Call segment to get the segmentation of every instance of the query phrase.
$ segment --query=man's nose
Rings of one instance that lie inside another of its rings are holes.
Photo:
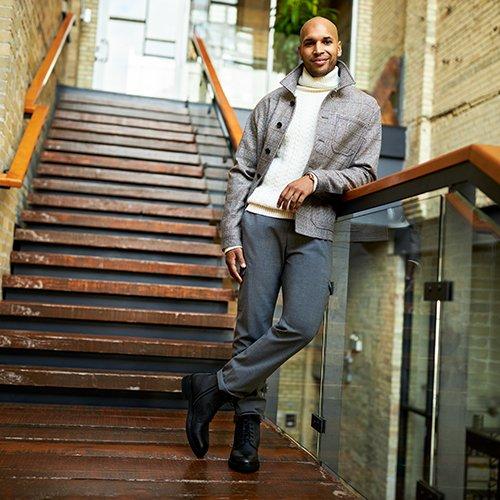
[[[314,51],[315,53],[319,53],[323,52],[323,47],[321,43],[322,42],[317,42],[314,47]]]

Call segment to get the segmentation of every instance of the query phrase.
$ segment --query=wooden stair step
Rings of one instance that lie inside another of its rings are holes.
[[[95,443],[81,444],[65,442],[43,442],[34,441],[30,442],[2,440],[0,444],[0,450],[5,453],[38,454],[52,453],[62,456],[92,456],[101,457],[105,456],[132,457],[143,459],[177,459],[181,458],[187,460],[193,459],[192,450],[185,444],[173,445],[143,446],[129,443],[125,446],[115,443]],[[263,460],[275,459],[273,451],[278,455],[280,461],[305,460],[307,454],[302,450],[284,446],[278,450],[274,447],[268,449],[267,442],[258,449]],[[210,456],[222,460],[227,459],[227,445],[215,447],[210,446]],[[60,418],[54,421],[60,421],[65,427],[72,424],[67,416],[64,423]],[[172,428],[173,419],[165,420],[165,424]],[[42,421],[46,421],[45,415],[37,413]],[[36,419],[34,419],[33,427],[43,427],[36,425]],[[214,420],[213,419],[209,430],[213,429]],[[185,419],[176,419],[182,424]],[[219,412],[218,414],[229,412]]]
[[[147,129],[187,133],[194,133],[194,129],[190,124],[167,122],[152,119],[132,118],[94,113],[56,109],[55,112],[55,118],[75,120],[91,123],[99,123],[126,126]],[[213,135],[223,136],[222,131]]]
[[[111,106],[99,104],[89,104],[77,102],[59,101],[57,105],[57,109],[61,109],[91,113],[103,114],[133,118],[151,119],[156,120],[175,123],[190,124],[191,120],[190,116],[169,112],[138,109],[118,106]]]
[[[228,341],[220,342],[206,342],[187,340],[178,340],[124,336],[90,335],[84,334],[21,330],[0,329],[0,348],[40,350],[108,354],[119,354],[124,355],[206,359],[230,359],[232,350],[232,342]]]
[[[235,300],[235,293],[232,288],[215,288],[179,285],[169,285],[102,280],[63,278],[56,278],[41,276],[4,275],[2,283],[4,289],[14,289],[73,292],[112,295],[168,298],[192,300],[227,302]]]
[[[128,250],[139,250],[144,251],[186,254],[190,255],[221,256],[221,250],[218,244],[179,241],[177,240],[160,239],[140,237],[128,237],[75,232],[65,231],[49,231],[22,229],[16,229],[15,234],[15,239],[19,241],[24,241],[53,244],[90,247],[105,248]]]
[[[57,119],[52,120],[51,129],[60,129],[89,132],[119,136],[139,137],[143,138],[182,142],[183,143],[195,143],[195,137],[193,133],[189,133],[166,130],[156,130],[101,123],[91,123],[84,121]],[[227,146],[224,140],[212,138],[207,138],[206,142],[198,141],[202,143],[219,146]]]
[[[12,264],[23,264],[28,265],[91,269],[95,270],[110,271],[117,271],[135,273],[170,275],[188,276],[214,278],[229,278],[227,267],[219,266],[203,265],[155,261],[134,259],[116,258],[110,258],[94,256],[49,253],[29,252],[19,252],[15,251],[11,253],[10,260]]]
[[[157,99],[154,103],[147,98],[142,98],[137,96],[131,97],[124,97],[116,95],[112,96],[108,95],[102,95],[92,90],[92,94],[85,94],[82,92],[72,92],[62,91],[60,95],[60,102],[71,102],[91,104],[97,104],[109,106],[116,106],[133,109],[167,112],[186,116],[190,113],[183,103],[177,104],[169,103],[162,99]]]
[[[184,202],[192,204],[200,204],[207,205],[210,201],[209,195],[199,191],[176,189],[165,189],[153,187],[140,187],[108,182],[89,182],[83,181],[77,182],[69,180],[46,178],[34,178],[31,185],[36,189],[70,192],[98,195],[113,196],[128,198],[135,198],[167,201]]]
[[[199,166],[191,166],[174,163],[157,162],[144,160],[138,160],[95,155],[89,155],[74,153],[68,153],[56,151],[43,151],[41,154],[41,160],[46,162],[55,163],[69,164],[77,166],[88,166],[104,168],[109,168],[127,171],[137,171],[143,173],[174,174],[175,175],[189,176],[198,178],[203,176],[203,167]]]
[[[204,328],[225,328],[230,329],[234,327],[234,315],[229,314],[213,313],[175,312],[168,311],[99,307],[61,304],[53,304],[33,302],[5,301],[0,301],[0,316],[8,316],[22,318],[45,318],[73,320],[77,321],[81,320],[105,322],[152,324],[179,326],[188,326]]]
[[[44,144],[46,149],[76,153],[94,154],[111,156],[115,157],[132,158],[144,160],[150,160],[170,162],[193,165],[201,165],[200,155],[193,153],[186,153],[167,151],[152,150],[152,149],[89,143],[59,140],[53,139],[47,139]]]
[[[166,151],[174,151],[186,153],[197,153],[198,146],[194,143],[182,142],[178,142],[171,140],[125,136],[123,135],[115,135],[77,130],[71,130],[55,128],[51,128],[48,133],[48,137],[51,139],[98,144],[108,144],[116,146],[122,146],[133,147]],[[208,145],[204,147],[208,155],[208,151],[221,151],[220,146],[212,146]]]
[[[65,212],[33,210],[24,210],[21,215],[21,219],[25,222],[34,222],[46,224],[60,225],[106,229],[112,229],[141,232],[167,234],[171,234],[212,238],[216,237],[217,233],[217,227],[204,224],[195,224],[172,222],[151,219],[147,220],[138,218],[69,213]]]
[[[104,484],[120,482],[126,480],[131,484],[121,498],[156,498],[157,484],[168,483],[170,488],[162,488],[163,494],[160,498],[196,497],[201,498],[235,498],[234,491],[238,492],[236,498],[252,499],[287,498],[317,498],[318,484],[331,486],[329,490],[321,488],[327,497],[354,500],[356,496],[347,496],[344,490],[339,492],[340,482],[332,476],[328,477],[326,471],[313,462],[287,461],[267,461],[252,480],[248,480],[243,473],[235,472],[228,467],[227,460],[204,459],[201,466],[200,460],[170,459],[139,460],[135,458],[82,456],[59,456],[55,454],[33,455],[1,453],[0,458],[0,479],[4,480],[14,477],[19,479],[50,478],[81,480],[99,480]],[[101,485],[101,491],[115,491]],[[276,489],[282,493],[287,492],[283,497],[275,494]],[[137,488],[136,483],[141,483],[143,488]],[[287,488],[276,488],[286,483]],[[129,495],[133,487],[136,494]],[[65,498],[76,498],[70,494]]]
[[[37,170],[37,175],[43,175],[106,181],[114,181],[124,183],[183,188],[199,190],[205,190],[207,186],[205,179],[199,178],[185,177],[181,175],[167,175],[151,173],[128,172],[123,170],[105,169],[98,168],[60,165],[41,163]]]
[[[195,134],[205,135],[225,138],[224,133],[220,127],[212,127],[201,125],[193,125],[193,130]]]
[[[28,201],[32,205],[80,209],[86,210],[137,214],[168,217],[185,218],[197,220],[216,221],[220,219],[221,215],[220,210],[202,207],[181,207],[169,205],[163,203],[132,201],[128,201],[110,198],[87,196],[59,195],[32,193],[28,197]]]
[[[136,372],[101,370],[93,370],[77,368],[64,368],[39,366],[0,365],[0,384],[7,385],[38,387],[54,387],[77,388],[113,390],[167,392],[180,392],[180,385],[183,374],[178,374],[155,372]]]

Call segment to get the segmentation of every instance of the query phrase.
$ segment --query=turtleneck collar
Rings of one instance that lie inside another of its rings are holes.
[[[315,89],[334,90],[338,88],[339,82],[339,70],[338,66],[335,66],[332,71],[323,76],[317,77],[313,77],[306,69],[304,65],[302,72],[298,80],[297,84],[301,86],[315,88]]]

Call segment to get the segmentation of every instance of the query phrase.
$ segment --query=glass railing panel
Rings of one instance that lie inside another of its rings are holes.
[[[436,195],[423,200],[410,200],[337,221],[335,234],[334,291],[328,308],[322,398],[322,415],[326,421],[326,432],[320,435],[320,459],[367,498],[396,498],[396,490],[403,491],[407,483],[408,499],[413,497],[417,480],[424,478],[428,460],[426,453],[429,419],[425,416],[429,410],[429,368],[432,364],[428,348],[434,337],[434,308],[432,303],[424,299],[424,283],[437,280],[439,247],[441,199]]]
[[[453,192],[446,196],[443,231],[443,279],[452,284],[453,292],[451,299],[442,302],[440,329],[440,366],[436,453],[435,462],[435,482],[437,489],[450,498],[498,498],[500,443],[500,261],[499,243],[500,231],[498,205],[477,190],[471,190],[469,186],[463,193]]]
[[[323,336],[323,324],[313,340],[279,367],[277,374],[279,378],[277,396],[277,402],[276,421],[277,425],[304,447],[313,454],[317,454],[318,440],[318,434],[311,426],[311,414],[319,414]],[[280,293],[276,307],[274,321],[278,321],[282,310],[282,297]]]

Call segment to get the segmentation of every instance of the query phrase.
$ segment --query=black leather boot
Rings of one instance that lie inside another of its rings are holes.
[[[225,391],[219,389],[216,373],[195,373],[182,377],[182,392],[188,403],[188,410],[186,420],[186,434],[191,448],[198,458],[202,458],[208,450],[209,444],[209,425],[218,410],[224,403],[229,402],[233,404],[238,399]]]
[[[260,465],[258,454],[258,447],[260,443],[260,428],[261,416],[258,414],[243,414],[234,418],[236,422],[233,445],[228,462],[231,469],[241,472],[253,472],[258,470]]]

